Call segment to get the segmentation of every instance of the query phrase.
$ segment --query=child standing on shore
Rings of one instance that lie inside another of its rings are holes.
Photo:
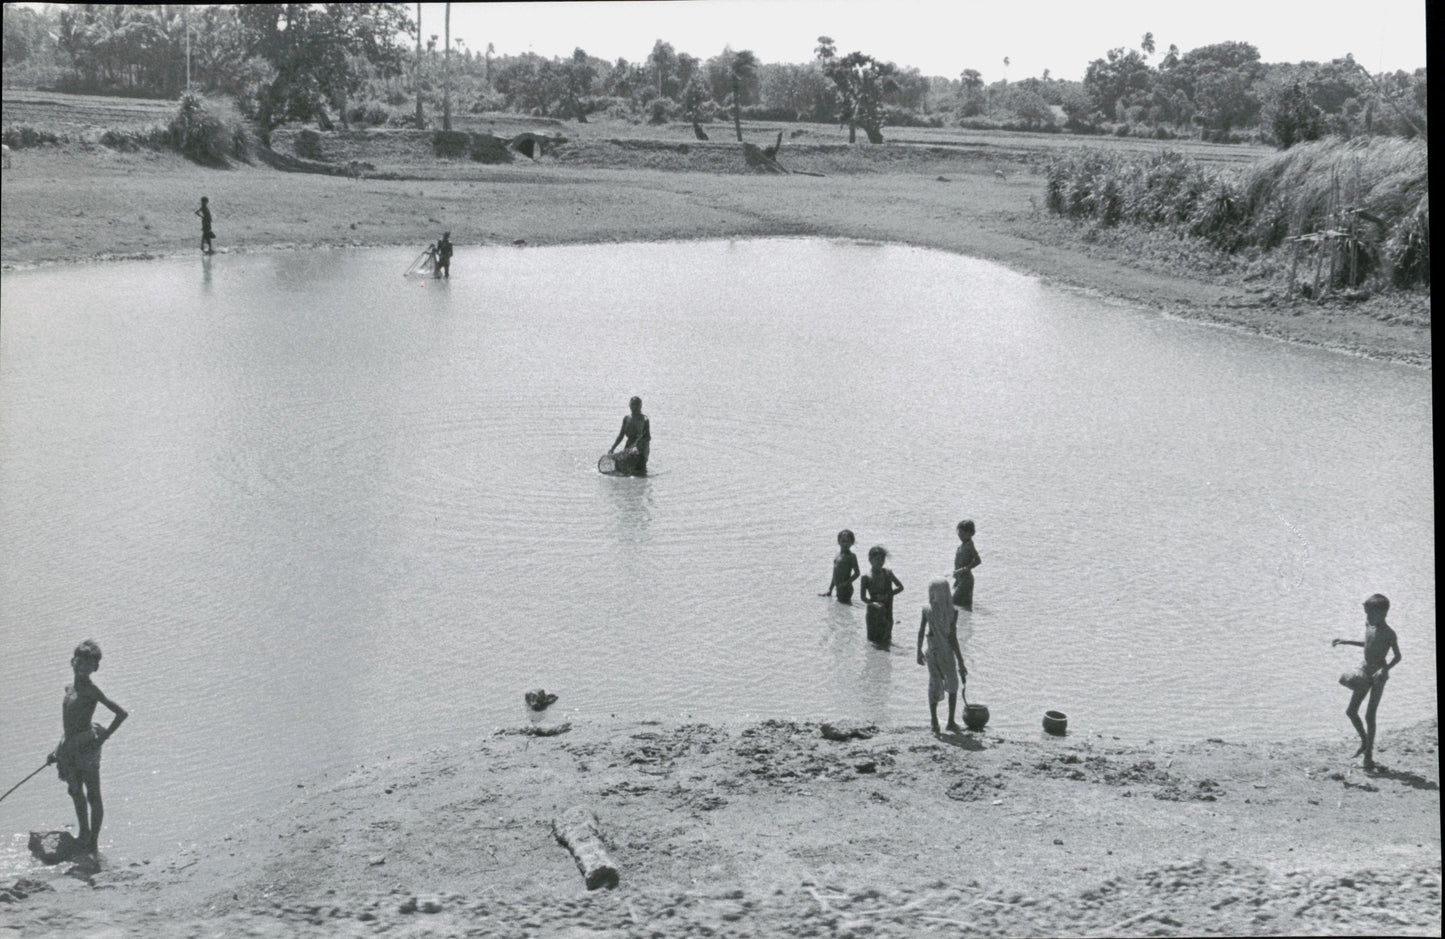
[[[947,580],[940,578],[931,582],[928,589],[929,605],[923,608],[917,643],[917,663],[928,667],[929,675],[928,696],[932,731],[937,734],[940,730],[937,710],[938,704],[946,692],[948,699],[948,718],[946,727],[951,733],[960,730],[955,720],[958,691],[961,677],[966,680],[967,672],[956,636],[957,611],[952,603]],[[924,647],[925,635],[928,641],[926,655]]]
[[[869,641],[885,648],[891,645],[891,635],[893,623],[893,597],[902,592],[904,587],[892,571],[884,566],[887,556],[886,548],[876,545],[869,549],[870,573],[861,577],[860,586],[860,598],[867,604],[866,621],[867,637]]]
[[[971,520],[964,520],[957,525],[957,532],[961,543],[955,553],[954,568],[955,586],[952,603],[972,612],[974,581],[972,570],[981,564],[981,559],[973,543],[973,537],[976,530],[975,523]]]
[[[1373,751],[1376,732],[1376,714],[1390,671],[1402,658],[1396,635],[1385,619],[1389,606],[1388,598],[1380,594],[1374,594],[1363,602],[1367,620],[1364,641],[1357,641],[1337,638],[1332,641],[1332,647],[1346,645],[1363,647],[1364,663],[1356,670],[1341,676],[1340,682],[1353,691],[1346,713],[1362,742],[1354,756],[1363,755],[1365,770],[1374,770]],[[1367,694],[1369,698],[1364,724],[1360,720],[1359,709]],[[1386,653],[1393,650],[1393,659],[1386,663]]]
[[[835,590],[838,602],[851,605],[853,590],[853,582],[859,578],[860,570],[856,556],[851,550],[855,542],[855,536],[851,530],[845,529],[838,533],[837,540],[840,550],[833,563],[832,578],[827,592],[819,596],[828,596],[833,594]]]
[[[202,227],[201,242],[201,249],[204,254],[214,254],[212,243],[215,237],[212,228],[212,217],[207,197],[202,196],[200,207],[195,213],[201,220]]]
[[[103,694],[90,677],[100,667],[101,649],[92,639],[77,645],[72,659],[73,683],[66,687],[62,707],[64,736],[46,762],[56,763],[59,777],[66,782],[73,801],[78,821],[78,839],[82,850],[92,853],[96,851],[104,813],[100,782],[101,746],[128,717],[128,712]],[[103,704],[116,715],[108,729],[91,721],[97,704]]]

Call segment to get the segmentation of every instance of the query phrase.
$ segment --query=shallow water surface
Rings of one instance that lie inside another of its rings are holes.
[[[927,678],[912,648],[928,580],[950,571],[959,518],[978,521],[977,610],[960,615],[972,700],[989,703],[995,730],[1034,732],[1045,708],[1066,710],[1076,734],[1248,738],[1348,733],[1337,676],[1360,656],[1327,642],[1363,634],[1362,598],[1386,592],[1405,655],[1381,708],[1385,728],[1435,713],[1431,374],[1186,324],[1054,289],[991,264],[920,249],[798,240],[527,249],[459,248],[451,282],[402,279],[413,250],[323,251],[106,265],[5,275],[0,352],[0,785],[9,788],[54,746],[71,647],[89,635],[106,650],[97,682],[134,715],[106,751],[107,847],[140,858],[276,807],[296,784],[393,754],[467,742],[525,718],[521,694],[540,685],[561,695],[550,719],[844,717],[923,726]],[[902,582],[892,653],[866,646],[862,611],[822,599],[839,528],[857,532],[859,561],[880,542]],[[651,478],[617,480],[594,471],[634,393],[642,396],[654,430]],[[49,771],[0,804],[0,833],[74,823],[64,790]],[[0,863],[22,864],[23,835],[15,836]]]

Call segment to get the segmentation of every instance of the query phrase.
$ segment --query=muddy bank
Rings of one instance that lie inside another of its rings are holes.
[[[776,720],[744,726],[574,722],[566,732],[540,737],[513,727],[442,752],[380,761],[300,791],[291,805],[200,850],[168,858],[128,858],[121,844],[107,850],[98,872],[37,868],[0,912],[0,924],[32,936],[106,927],[137,935],[542,935],[771,936],[1342,934],[1439,935],[1441,867],[1436,723],[1381,730],[1380,772],[1366,774],[1348,760],[1349,740],[1128,746],[1104,737],[959,733],[936,738],[915,727],[841,741],[826,739],[818,725]],[[595,812],[620,881],[616,888],[588,891],[572,858],[554,837],[553,820],[577,805]]]
[[[356,179],[288,173],[246,165],[223,171],[198,168],[173,155],[73,147],[24,151],[5,175],[0,253],[6,270],[39,264],[188,255],[198,250],[194,208],[203,193],[209,196],[221,251],[331,246],[426,245],[447,229],[460,247],[771,236],[815,236],[898,242],[990,259],[1061,285],[1083,289],[1176,316],[1385,360],[1431,365],[1428,297],[1348,307],[1284,301],[1270,285],[1194,277],[1080,243],[1042,212],[1042,179],[1026,160],[997,175],[992,164],[965,153],[952,162],[924,151],[861,172],[812,177],[605,168],[548,161],[499,166],[435,161],[404,179]]]

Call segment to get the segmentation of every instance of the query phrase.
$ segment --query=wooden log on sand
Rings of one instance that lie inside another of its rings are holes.
[[[618,873],[603,844],[597,819],[593,812],[578,805],[553,820],[553,833],[557,841],[570,851],[588,889],[593,890],[601,887],[616,888],[619,880]]]

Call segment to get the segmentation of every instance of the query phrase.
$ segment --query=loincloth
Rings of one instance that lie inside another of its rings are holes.
[[[83,773],[99,773],[102,744],[101,736],[104,729],[99,723],[93,723],[89,729],[64,736],[53,753],[56,759],[57,772],[60,778],[68,783],[80,781]]]

